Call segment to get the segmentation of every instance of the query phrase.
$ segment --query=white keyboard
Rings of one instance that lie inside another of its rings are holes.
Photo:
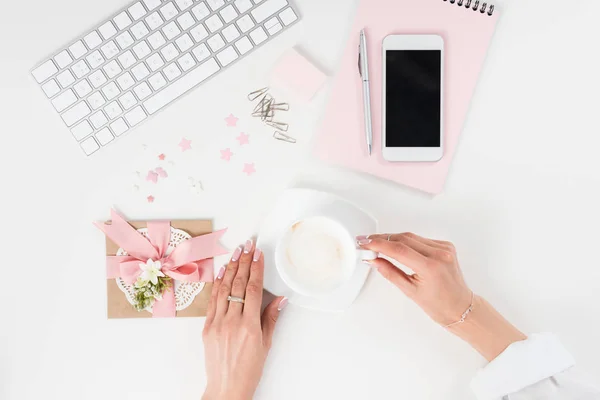
[[[225,69],[299,20],[299,14],[290,0],[143,0],[135,2],[41,63],[31,73],[87,156],[93,154],[174,101],[188,91]]]

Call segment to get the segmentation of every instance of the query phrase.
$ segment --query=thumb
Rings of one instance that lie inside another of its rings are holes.
[[[272,339],[275,328],[280,312],[287,304],[289,300],[285,297],[277,297],[267,306],[263,312],[261,320],[262,324],[263,336],[263,342],[266,347],[270,348],[272,343]]]

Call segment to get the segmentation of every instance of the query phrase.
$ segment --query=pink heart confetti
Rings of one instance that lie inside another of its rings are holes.
[[[148,173],[146,179],[148,181],[150,181],[154,183],[157,183],[158,179],[158,175],[159,176],[156,172],[152,171],[148,171]]]
[[[180,141],[179,145],[181,148],[182,152],[184,152],[191,149],[191,140],[185,139],[187,138],[182,138],[181,143]]]
[[[249,135],[246,134],[242,132],[236,139],[238,140],[240,145],[249,144]]]
[[[165,154],[160,154],[159,156],[158,154],[158,158],[160,161],[164,161],[166,157]]]
[[[230,161],[234,153],[232,152],[231,152],[230,148],[226,148],[228,149],[221,150],[221,159],[225,160],[226,161]]]
[[[244,166],[243,173],[246,173],[248,177],[249,176],[256,172],[255,168],[254,163],[249,163],[251,164],[245,163]]]
[[[155,199],[154,196],[151,195],[147,197],[148,204],[149,203],[153,203]]]
[[[226,125],[229,127],[236,127],[239,119],[232,114],[230,114],[226,119],[225,117]]]
[[[168,176],[167,172],[161,167],[157,167],[155,170],[155,171],[158,175],[159,176],[163,178],[167,178]]]

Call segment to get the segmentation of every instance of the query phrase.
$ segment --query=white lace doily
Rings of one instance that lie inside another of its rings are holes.
[[[199,293],[204,289],[205,282],[188,282],[174,281],[176,308],[177,311],[183,310],[188,307]],[[184,241],[191,239],[190,235],[182,230],[171,227],[171,234],[170,239],[166,253],[168,256],[175,248],[175,247]],[[134,294],[134,286],[126,283],[121,277],[115,279],[117,284],[131,305],[135,305]],[[116,254],[118,256],[127,256],[128,254],[124,249],[119,248]],[[145,237],[148,235],[146,227],[136,230]],[[148,306],[144,311],[152,312],[152,306]]]

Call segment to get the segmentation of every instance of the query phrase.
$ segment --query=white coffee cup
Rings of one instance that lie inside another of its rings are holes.
[[[331,293],[340,287],[351,278],[358,263],[364,260],[372,260],[378,257],[377,253],[357,248],[355,238],[346,230],[342,224],[330,218],[322,216],[315,216],[302,219],[289,226],[277,244],[275,255],[277,269],[282,279],[289,288],[302,295],[314,297]]]

